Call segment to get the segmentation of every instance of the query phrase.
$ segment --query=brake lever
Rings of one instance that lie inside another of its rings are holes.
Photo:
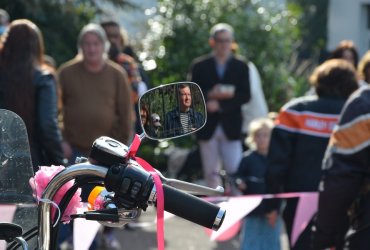
[[[177,189],[181,190],[194,195],[204,195],[208,196],[219,195],[223,195],[224,193],[224,188],[220,186],[214,189],[196,184],[174,179],[164,177],[161,172],[156,169],[156,171],[160,177],[162,182]]]
[[[87,220],[101,221],[118,222],[119,222],[119,218],[118,214],[114,214],[95,212],[87,212],[89,213],[82,214],[78,214],[78,217],[76,218],[83,218]]]

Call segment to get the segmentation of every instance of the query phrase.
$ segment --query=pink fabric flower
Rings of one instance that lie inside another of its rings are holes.
[[[49,166],[41,166],[33,178],[31,178],[29,182],[31,187],[36,194],[35,196],[39,199],[41,199],[42,194],[48,184],[55,175],[66,168],[63,166],[54,166],[47,167]],[[80,196],[81,194],[81,189],[79,188],[73,196],[66,209],[61,219],[67,224],[71,220],[70,215],[77,213],[77,208],[82,208],[82,204]],[[59,205],[62,198],[65,194],[74,184],[74,180],[71,180],[62,186],[58,191],[54,197],[53,201]],[[54,219],[56,209],[53,205],[52,210],[52,218]]]

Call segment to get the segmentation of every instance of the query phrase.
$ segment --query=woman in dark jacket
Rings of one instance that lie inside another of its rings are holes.
[[[29,20],[23,19],[13,21],[4,35],[0,51],[0,107],[15,112],[24,120],[27,128],[33,165],[36,171],[40,165],[63,164],[63,153],[61,145],[61,134],[57,122],[57,100],[56,85],[54,77],[47,69],[43,62],[43,55],[44,51],[42,35],[37,26]]]

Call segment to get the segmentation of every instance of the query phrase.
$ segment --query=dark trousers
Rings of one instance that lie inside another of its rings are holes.
[[[370,226],[366,228],[358,231],[357,231],[346,239],[346,247],[343,249],[350,250],[366,250],[370,249]]]

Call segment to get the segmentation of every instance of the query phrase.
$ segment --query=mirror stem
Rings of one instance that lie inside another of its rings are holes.
[[[146,137],[146,134],[144,132],[139,135],[141,141],[142,140]]]

